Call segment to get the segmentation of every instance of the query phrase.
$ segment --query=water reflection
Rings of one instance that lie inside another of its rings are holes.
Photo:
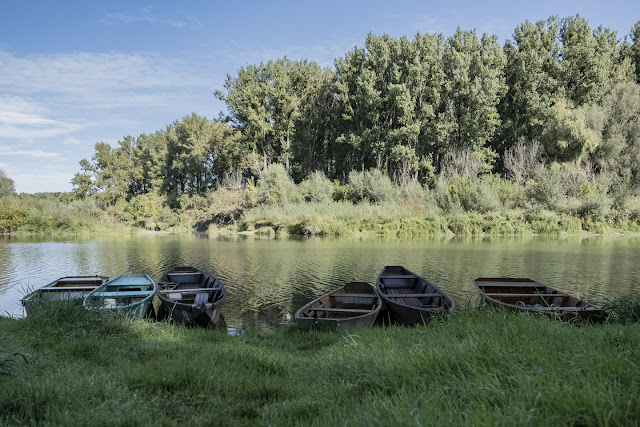
[[[476,301],[473,281],[477,277],[508,276],[529,278],[586,299],[595,300],[608,296],[640,291],[640,241],[638,237],[567,239],[533,238],[397,240],[366,238],[269,240],[253,236],[159,235],[67,239],[0,238],[0,311],[12,315],[21,315],[20,299],[28,288],[39,287],[59,277],[71,275],[105,275],[112,277],[125,273],[147,273],[156,281],[166,270],[179,265],[192,265],[219,277],[228,289],[228,297],[223,312],[229,326],[239,330],[260,325],[274,325],[290,321],[295,310],[311,299],[349,281],[365,281],[374,284],[379,271],[386,265],[402,265],[434,282],[449,293],[460,307]]]

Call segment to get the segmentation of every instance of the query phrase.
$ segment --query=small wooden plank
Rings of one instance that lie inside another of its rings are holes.
[[[177,293],[185,293],[189,294],[200,293],[208,293],[222,290],[219,286],[218,288],[202,288],[184,289],[180,289],[164,290],[158,291],[162,294]]]
[[[533,311],[550,311],[565,312],[582,311],[591,310],[596,311],[600,311],[600,309],[596,307],[566,307],[558,306],[556,307],[522,307],[522,308]]]
[[[146,292],[136,291],[125,291],[119,292],[103,292],[95,294],[96,297],[107,298],[115,298],[136,297],[147,297],[153,293],[150,291]]]
[[[442,295],[438,293],[414,293],[412,294],[388,294],[387,296],[390,298],[420,298],[437,297],[441,297]]]
[[[198,275],[202,275],[202,273],[201,272],[193,271],[195,272],[187,273],[186,272],[180,273],[168,273],[167,276],[189,276]]]
[[[414,275],[387,275],[383,276],[380,276],[380,279],[407,279],[409,278],[413,279],[418,278]]]
[[[415,283],[412,283],[408,285],[406,284],[382,284],[382,288],[387,289],[412,289],[416,287]]]
[[[484,293],[485,296],[490,297],[502,297],[511,298],[532,297],[568,297],[568,295],[560,293],[555,294],[551,293]]]
[[[58,292],[79,291],[90,291],[94,290],[99,286],[73,286],[71,287],[47,287],[39,289],[40,292]]]
[[[332,308],[319,307],[315,308],[309,308],[309,311],[321,311],[334,312],[355,313],[368,313],[372,311],[373,310],[365,309],[348,309]]]
[[[332,294],[329,296],[334,297],[344,297],[363,298],[377,298],[377,294],[368,294],[348,293],[341,293],[337,294]]]

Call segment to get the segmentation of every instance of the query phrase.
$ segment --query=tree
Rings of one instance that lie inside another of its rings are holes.
[[[458,29],[454,35],[447,39],[443,58],[445,72],[447,79],[447,93],[439,113],[438,122],[442,129],[448,130],[444,143],[438,152],[443,153],[458,149],[470,149],[478,159],[487,164],[491,162],[493,157],[492,150],[487,144],[491,141],[500,122],[497,106],[506,89],[503,73],[507,58],[497,42],[497,36],[484,35],[480,41],[477,37],[475,31],[465,31]]]
[[[497,141],[494,141],[494,146],[499,153],[506,150],[522,138],[530,142],[539,138],[542,132],[549,108],[562,97],[562,88],[556,78],[559,74],[559,48],[557,43],[558,31],[558,20],[553,17],[546,21],[540,20],[534,24],[526,21],[514,29],[514,42],[505,43],[504,49],[507,59],[507,64],[505,70],[507,91],[498,108],[502,122]]]
[[[10,196],[15,195],[15,190],[14,181],[10,178],[8,176],[4,170],[0,168],[0,199],[4,199]]]

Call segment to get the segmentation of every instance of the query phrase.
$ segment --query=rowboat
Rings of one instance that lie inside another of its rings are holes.
[[[428,323],[435,316],[453,312],[455,305],[452,299],[443,291],[435,285],[418,275],[401,266],[385,266],[377,279],[377,289],[383,301],[389,312],[391,319],[398,323],[409,326]]]
[[[298,328],[305,330],[314,328],[331,330],[336,329],[371,326],[375,321],[382,306],[382,300],[373,287],[366,283],[360,282],[351,282],[312,301],[301,308],[295,314],[295,320]]]
[[[26,295],[21,302],[26,311],[27,315],[31,313],[41,304],[45,304],[56,301],[66,301],[71,300],[81,304],[86,296],[93,290],[107,281],[108,277],[96,276],[66,276],[58,279]]]
[[[571,317],[594,321],[599,320],[603,314],[601,309],[592,304],[526,278],[479,278],[474,281],[478,291],[486,304],[496,308],[503,308],[510,311],[540,313],[554,318],[563,317]]]
[[[219,320],[222,307],[226,299],[227,293],[225,287],[219,279],[193,267],[177,267],[165,273],[158,282],[159,289],[158,294],[161,303],[158,313],[158,318],[167,318],[177,323],[189,325],[195,324],[204,326],[215,325]]]
[[[149,314],[152,304],[152,299],[156,291],[157,287],[154,281],[147,274],[128,274],[121,275],[103,284],[88,294],[84,302],[85,307],[90,308],[95,308],[103,310],[109,310],[123,314],[133,318],[140,319],[145,317]]]

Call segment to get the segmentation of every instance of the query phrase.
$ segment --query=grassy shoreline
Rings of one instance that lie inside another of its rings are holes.
[[[571,325],[533,316],[512,315],[485,310],[467,310],[442,322],[412,329],[400,327],[382,327],[338,333],[322,332],[300,332],[288,326],[252,331],[240,336],[230,336],[218,331],[104,317],[69,307],[55,313],[46,313],[19,320],[0,318],[0,347],[8,375],[0,375],[0,425],[58,424],[171,425],[186,423],[193,425],[374,425],[447,424],[553,425],[564,424],[633,425],[640,410],[640,324]]]

